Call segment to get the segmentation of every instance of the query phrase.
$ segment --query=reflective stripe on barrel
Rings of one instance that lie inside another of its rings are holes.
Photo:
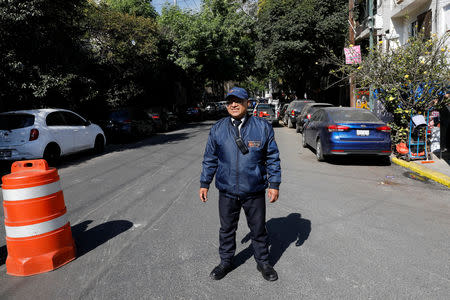
[[[68,223],[67,213],[63,215],[48,221],[36,224],[23,226],[5,226],[6,236],[12,238],[19,238],[30,237],[39,235],[47,233],[58,229],[62,227]]]
[[[42,197],[56,193],[61,190],[60,181],[57,181],[49,184],[38,186],[19,189],[2,189],[3,197],[3,201],[20,201],[24,200],[37,198]]]

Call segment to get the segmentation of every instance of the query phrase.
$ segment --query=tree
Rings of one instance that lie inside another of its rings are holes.
[[[228,80],[244,80],[252,71],[254,53],[252,33],[253,20],[248,16],[242,8],[242,1],[224,0],[205,0],[200,12],[184,11],[176,7],[170,6],[164,7],[159,21],[163,34],[170,40],[171,46],[169,57],[173,62],[185,70],[194,79],[199,92],[204,90],[205,84],[212,86],[217,97],[221,99],[223,95],[223,83]]]
[[[157,14],[154,8],[151,4],[153,0],[104,0],[112,9],[117,11],[135,16],[138,16],[150,18],[156,18]]]
[[[298,95],[302,95],[305,90],[305,84],[307,80],[316,79],[317,82],[321,78],[314,78],[313,74],[319,72],[320,77],[322,70],[317,69],[316,62],[331,49],[338,51],[343,48],[347,27],[346,23],[347,5],[348,1],[344,0],[334,1],[305,0],[301,1],[293,0],[278,1],[274,0],[260,0],[257,18],[256,29],[257,38],[256,43],[256,66],[274,80],[283,82],[286,89],[295,89]]]
[[[132,15],[113,10],[108,6],[102,4],[98,5],[92,4],[89,8],[86,20],[87,35],[86,39],[93,64],[90,71],[98,86],[99,91],[109,107],[115,107],[129,105],[145,105],[145,100],[154,84],[154,79],[158,74],[157,63],[159,59],[158,48],[160,37],[155,19]]]
[[[389,113],[393,114],[395,120],[391,123],[392,131],[392,139],[395,144],[408,139],[410,115],[423,114],[432,108],[437,109],[448,104],[443,95],[449,91],[450,81],[450,65],[449,54],[450,50],[447,46],[450,34],[446,33],[441,37],[437,37],[434,33],[431,38],[427,39],[422,32],[416,36],[410,37],[407,44],[398,48],[386,50],[382,48],[382,42],[362,59],[362,63],[358,65],[346,65],[334,55],[332,59],[338,66],[335,74],[341,74],[345,80],[353,73],[358,87],[368,89],[369,85],[375,89],[376,99],[381,102]]]
[[[92,82],[88,75],[83,70],[86,64],[81,39],[84,33],[79,24],[83,17],[83,10],[86,4],[84,0],[51,1],[39,0],[21,1],[17,0],[0,1],[0,51],[1,55],[0,64],[0,110],[23,108],[33,108],[49,106],[54,106],[72,108],[77,106],[80,101],[88,101],[93,93]]]

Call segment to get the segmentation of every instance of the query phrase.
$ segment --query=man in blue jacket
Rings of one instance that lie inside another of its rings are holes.
[[[279,186],[281,182],[281,172],[279,154],[272,126],[264,119],[247,115],[248,97],[246,90],[235,86],[228,93],[226,97],[228,112],[230,116],[220,120],[211,128],[204,155],[199,196],[203,202],[207,202],[207,195],[210,184],[216,174],[215,184],[219,192],[219,209],[220,225],[219,238],[220,242],[219,251],[221,261],[219,265],[214,268],[210,275],[212,279],[219,280],[232,270],[232,261],[236,248],[235,238],[241,206],[244,210],[251,236],[257,268],[266,280],[273,281],[278,279],[277,273],[269,263],[268,238],[266,227],[266,220],[265,191],[268,187],[268,198],[271,203],[277,201],[279,194]]]

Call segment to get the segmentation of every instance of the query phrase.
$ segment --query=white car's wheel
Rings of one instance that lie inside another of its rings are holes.
[[[102,135],[98,135],[95,140],[94,147],[94,153],[96,154],[100,154],[104,152],[105,143],[104,142],[104,137]]]
[[[59,163],[61,152],[60,147],[55,143],[51,143],[46,146],[46,147],[43,154],[43,158],[47,161],[49,165],[55,165]]]

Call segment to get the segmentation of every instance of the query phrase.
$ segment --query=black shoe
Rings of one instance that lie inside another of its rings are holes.
[[[226,276],[232,269],[231,265],[224,265],[220,264],[214,268],[210,274],[210,277],[214,280],[219,280]]]
[[[269,281],[275,281],[279,278],[278,277],[277,273],[271,265],[267,264],[257,264],[257,270],[261,272],[263,277],[263,278]]]

